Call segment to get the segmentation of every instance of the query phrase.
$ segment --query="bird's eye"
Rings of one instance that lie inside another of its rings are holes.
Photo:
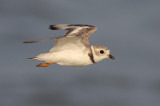
[[[103,54],[105,52],[102,50],[100,50],[100,53]]]

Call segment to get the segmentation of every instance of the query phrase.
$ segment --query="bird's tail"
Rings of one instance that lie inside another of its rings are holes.
[[[27,58],[25,59],[32,60],[37,60],[37,57],[33,57],[31,58]]]
[[[30,58],[26,58],[30,60],[35,60],[46,61],[46,62],[51,59],[52,59],[52,53],[42,53],[37,56]]]

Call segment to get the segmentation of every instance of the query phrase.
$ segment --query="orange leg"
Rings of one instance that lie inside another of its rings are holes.
[[[54,63],[41,63],[36,66],[38,67],[46,67]]]

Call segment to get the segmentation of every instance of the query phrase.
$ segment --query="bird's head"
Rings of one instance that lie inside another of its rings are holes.
[[[113,60],[114,59],[116,58],[110,54],[110,51],[107,47],[103,46],[93,46],[91,47],[95,61],[96,62],[98,62],[104,59],[109,58]]]

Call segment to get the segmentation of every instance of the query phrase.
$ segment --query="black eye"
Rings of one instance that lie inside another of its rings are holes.
[[[102,50],[100,50],[100,53],[103,54],[105,52]]]

